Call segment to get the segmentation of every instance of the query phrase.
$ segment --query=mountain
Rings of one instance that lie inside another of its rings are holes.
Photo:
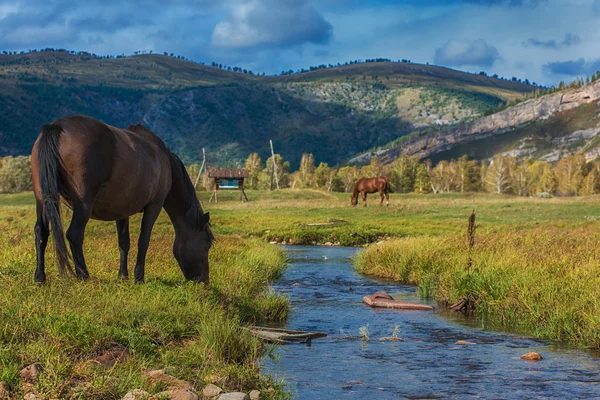
[[[566,155],[581,152],[585,154],[587,161],[595,160],[600,154],[600,80],[577,88],[569,89],[527,100],[494,114],[476,119],[469,122],[430,131],[426,133],[409,135],[389,145],[377,153],[384,163],[391,163],[402,154],[415,155],[422,159],[429,158],[434,163],[441,160],[455,159],[465,154],[475,159],[486,159],[498,154],[554,162]]]
[[[357,63],[280,76],[260,76],[192,62],[166,55],[150,54],[114,58],[51,49],[20,54],[0,54],[0,155],[28,154],[41,126],[59,117],[78,113],[93,116],[113,125],[123,127],[140,121],[158,134],[186,163],[197,161],[205,146],[209,165],[232,166],[244,160],[252,152],[257,152],[264,160],[269,154],[269,139],[273,140],[276,150],[295,167],[304,151],[313,153],[317,161],[338,164],[367,149],[380,146],[423,127],[447,126],[472,120],[532,91],[536,88],[515,80],[507,80],[472,74],[435,66],[401,62],[373,62]]]

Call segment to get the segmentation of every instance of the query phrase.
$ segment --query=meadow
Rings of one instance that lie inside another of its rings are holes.
[[[72,398],[89,399],[120,399],[130,390],[140,388],[154,395],[165,390],[167,385],[152,381],[142,372],[162,368],[173,377],[189,381],[199,393],[206,384],[213,383],[227,390],[263,390],[267,398],[286,398],[281,384],[260,375],[260,359],[268,349],[242,329],[244,325],[284,321],[288,312],[288,300],[268,290],[268,283],[278,277],[287,262],[283,250],[257,239],[242,239],[217,235],[217,241],[210,254],[211,287],[185,281],[172,254],[173,229],[166,215],[162,215],[155,226],[148,256],[146,281],[143,285],[117,279],[119,253],[117,247],[114,223],[93,221],[88,224],[84,249],[91,276],[90,281],[82,282],[58,276],[54,255],[50,245],[47,252],[48,282],[39,288],[32,280],[35,258],[33,231],[35,212],[31,192],[15,195],[0,195],[0,338],[0,381],[12,386],[14,398],[22,398],[26,392],[32,392],[44,399]],[[93,361],[115,347],[126,348],[130,355],[111,367]],[[27,385],[18,377],[19,370],[34,362],[44,367],[37,381]],[[133,245],[139,230],[140,218],[136,215],[131,222]],[[136,251],[131,251],[128,265],[133,266]],[[273,386],[274,391],[264,391]]]
[[[379,207],[375,196],[369,196],[368,207],[350,208],[350,195],[309,190],[248,191],[249,203],[239,203],[238,192],[220,192],[218,203],[209,203],[210,192],[197,192],[205,212],[209,210],[217,243],[211,253],[211,287],[186,283],[171,253],[173,230],[167,217],[162,214],[155,226],[148,255],[146,284],[140,285],[116,280],[119,259],[114,223],[91,221],[87,228],[84,247],[92,279],[83,283],[57,277],[52,251],[47,252],[48,283],[38,288],[33,282],[35,255],[33,243],[34,205],[31,193],[0,196],[0,380],[22,389],[18,370],[36,361],[45,367],[33,390],[49,398],[119,398],[134,387],[157,393],[165,389],[146,378],[141,371],[163,367],[172,375],[192,382],[197,390],[209,383],[242,390],[275,388],[266,396],[285,397],[282,384],[260,374],[260,359],[268,350],[241,329],[243,325],[284,321],[289,310],[287,300],[269,291],[268,284],[282,273],[286,261],[284,251],[268,242],[292,244],[333,244],[369,247],[354,260],[359,272],[417,285],[422,296],[438,299],[443,306],[467,298],[485,325],[514,329],[535,336],[590,347],[600,347],[599,244],[600,209],[597,196],[541,199],[482,194],[390,195],[390,207]],[[116,344],[126,347],[131,355],[110,369],[89,361]],[[467,269],[467,222],[473,208],[478,216],[472,267]],[[139,218],[132,218],[132,244],[136,243]],[[130,253],[130,267],[136,254]]]

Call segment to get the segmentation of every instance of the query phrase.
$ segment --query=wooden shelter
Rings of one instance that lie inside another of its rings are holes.
[[[214,189],[209,201],[210,203],[214,199],[217,203],[217,192],[220,190],[240,190],[240,202],[249,201],[244,190],[244,179],[249,177],[249,171],[245,169],[223,168],[216,168],[208,170],[208,177],[214,180]]]

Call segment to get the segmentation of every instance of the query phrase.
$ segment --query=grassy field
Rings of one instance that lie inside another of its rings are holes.
[[[221,233],[260,237],[268,241],[303,244],[339,243],[343,245],[361,245],[375,242],[356,259],[358,270],[363,273],[417,285],[423,296],[435,298],[443,304],[451,304],[462,299],[470,300],[486,325],[516,330],[542,338],[571,343],[578,346],[600,347],[600,259],[600,210],[597,196],[547,199],[474,194],[410,195],[392,194],[390,207],[379,207],[375,197],[370,197],[367,208],[349,206],[349,195],[311,191],[281,191],[272,193],[248,191],[251,202],[242,204],[234,200],[237,193],[225,192],[219,195],[227,200],[216,204],[207,202],[208,193],[199,193],[204,205],[214,216],[216,230]],[[477,216],[477,230],[471,271],[467,271],[467,243],[466,234],[468,218],[474,208]],[[327,224],[331,219],[339,222]]]
[[[148,257],[146,283],[142,285],[117,281],[118,253],[114,224],[93,221],[88,225],[84,247],[91,276],[90,282],[78,282],[58,277],[52,250],[47,252],[48,283],[38,288],[32,278],[35,262],[33,231],[34,209],[30,193],[17,195],[0,195],[0,341],[0,381],[10,384],[16,389],[15,398],[22,398],[25,391],[32,390],[45,398],[118,399],[132,389],[141,388],[155,394],[166,388],[154,383],[143,375],[142,371],[162,368],[175,377],[190,381],[198,391],[209,382],[225,388],[243,390],[277,388],[271,398],[285,397],[280,384],[260,375],[259,360],[265,350],[259,342],[241,329],[242,325],[285,320],[288,310],[287,300],[267,290],[267,285],[282,272],[286,259],[281,250],[260,240],[219,236],[210,254],[211,268],[211,287],[185,282],[172,254],[173,228],[164,214],[155,226]],[[112,367],[105,367],[89,361],[116,345],[126,346],[131,356]],[[33,362],[44,366],[39,381],[29,388],[23,386],[18,374],[20,369]],[[136,216],[131,225],[133,239],[137,235],[140,219]],[[135,251],[131,251],[130,266],[134,264]]]
[[[0,196],[0,380],[21,387],[17,371],[33,362],[41,363],[45,369],[34,389],[50,398],[117,398],[137,386],[155,393],[165,389],[147,380],[141,371],[165,367],[173,376],[193,382],[197,389],[210,382],[234,389],[277,387],[276,397],[284,396],[279,384],[259,375],[259,359],[265,350],[240,329],[241,325],[286,319],[288,302],[267,290],[268,282],[280,275],[286,259],[280,249],[265,242],[312,244],[371,245],[356,260],[359,271],[417,285],[422,295],[447,303],[469,298],[484,321],[540,337],[600,348],[599,243],[600,210],[597,197],[537,199],[475,194],[409,195],[392,194],[390,207],[378,207],[375,196],[369,196],[369,207],[350,208],[350,195],[306,190],[248,191],[249,203],[239,203],[237,192],[220,192],[219,203],[209,203],[210,192],[197,193],[205,210],[209,212],[218,241],[211,253],[211,288],[186,283],[171,254],[173,230],[165,215],[161,215],[155,227],[149,251],[146,285],[117,281],[118,253],[114,223],[90,222],[84,246],[92,279],[84,284],[58,278],[52,254],[48,251],[49,283],[39,288],[32,283],[35,258],[33,243],[34,204],[31,193]],[[112,368],[105,368],[88,361],[116,343],[128,348],[132,356]],[[472,208],[477,212],[477,229],[472,269],[466,270],[466,226]],[[131,223],[133,244],[139,227],[139,216]]]

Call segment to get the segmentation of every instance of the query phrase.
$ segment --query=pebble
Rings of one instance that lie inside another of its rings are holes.
[[[249,394],[249,396],[250,400],[263,400],[263,398],[262,393],[258,390],[252,390]]]
[[[189,389],[180,389],[170,393],[169,400],[199,400],[199,396],[195,393]]]
[[[221,394],[218,398],[218,400],[250,400],[248,395],[244,393],[240,392],[232,392],[230,393],[225,393]]]
[[[204,388],[202,392],[203,396],[208,397],[210,398],[219,396],[223,391],[221,388],[213,384],[209,384],[204,387]]]
[[[19,376],[24,382],[29,383],[36,383],[38,380],[39,374],[42,370],[43,369],[41,365],[40,364],[36,364],[34,363],[22,369],[18,374]]]
[[[140,389],[134,389],[126,394],[122,399],[123,400],[146,400],[150,397],[149,393]]]
[[[458,341],[454,343],[457,345],[472,345],[476,344],[476,343],[463,340],[458,340]]]

